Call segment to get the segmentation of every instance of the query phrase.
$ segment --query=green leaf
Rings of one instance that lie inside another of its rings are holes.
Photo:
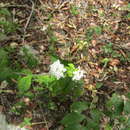
[[[6,51],[2,48],[0,48],[0,81],[5,80],[7,80],[15,76],[15,75],[12,70],[9,66],[9,61],[8,52]]]
[[[84,91],[85,90],[81,87],[84,85],[79,85],[81,86],[77,85],[78,86],[74,88],[73,93],[73,98],[72,96],[73,99],[78,98],[83,95]]]
[[[41,85],[43,83],[47,85],[55,80],[56,80],[54,76],[46,75],[37,75],[35,76],[34,77],[36,82],[40,83]]]
[[[130,100],[130,92],[129,92],[126,94],[127,98],[129,98]]]
[[[68,126],[72,124],[76,124],[79,123],[86,118],[85,116],[76,112],[72,112],[72,113],[67,114],[63,119],[61,122],[63,125]]]
[[[88,108],[88,103],[86,102],[76,102],[71,105],[71,109],[72,111],[80,113]]]
[[[124,105],[124,102],[122,98],[120,97],[122,96],[120,96],[115,93],[115,95],[114,93],[108,102],[107,102],[106,106],[109,112],[109,116],[113,117],[118,116],[122,113]]]
[[[70,10],[71,14],[76,15],[78,15],[79,14],[78,9],[79,8],[75,6],[71,6],[71,9]]]
[[[113,43],[109,43],[107,44],[104,46],[103,46],[102,50],[103,48],[103,50],[106,54],[109,53],[109,54],[113,52],[113,48],[111,47],[113,47]]]
[[[56,93],[58,96],[59,94],[63,96],[64,94],[64,96],[68,95],[72,95],[72,98],[77,98],[83,94],[83,82],[76,82],[72,81],[72,78],[68,77],[64,77],[66,78],[62,78],[59,80],[57,82],[53,87],[54,93]]]
[[[87,119],[87,123],[86,127],[87,129],[85,130],[100,130],[99,127],[100,123],[98,123],[91,119]]]
[[[12,112],[16,114],[16,115],[20,115],[24,113],[26,109],[25,110],[26,106],[25,103],[21,101],[18,102],[12,106],[12,109],[11,107],[10,112]]]
[[[85,127],[80,125],[81,124],[72,124],[74,125],[70,125],[63,130],[86,130],[86,128]]]
[[[91,41],[93,37],[94,33],[94,30],[92,28],[88,28],[86,32],[86,35],[87,41]]]
[[[51,62],[54,62],[58,60],[59,58],[59,57],[53,54],[51,56],[50,54],[51,60]]]
[[[0,81],[6,80],[9,79],[14,76],[12,70],[8,67],[3,67],[5,68],[0,68]]]
[[[51,110],[57,110],[57,107],[55,103],[51,101],[52,102],[48,102],[48,108]]]
[[[21,72],[21,74],[30,75],[32,75],[32,73],[30,69],[22,69]]]
[[[103,85],[103,83],[99,82],[97,83],[96,84],[96,88],[98,89],[102,87]]]
[[[17,24],[13,23],[10,21],[5,21],[7,20],[4,21],[0,20],[0,27],[1,25],[3,29],[5,34],[13,32],[15,32],[17,28]]]
[[[23,94],[23,93],[28,91],[30,89],[31,85],[32,75],[28,75],[28,76],[21,78],[18,82],[18,89],[21,94]]]
[[[107,124],[104,129],[105,130],[112,130],[112,127],[108,124]]]
[[[124,105],[124,113],[126,114],[130,114],[130,101],[127,101]]]
[[[78,69],[75,68],[74,64],[68,64],[67,68],[66,66],[68,76],[71,77],[73,76],[73,72],[77,71]]]
[[[22,127],[29,125],[31,125],[31,122],[32,118],[29,118],[25,117],[24,120],[20,125]]]
[[[8,57],[7,53],[4,49],[0,49],[0,68],[3,68],[7,66],[8,64]]]
[[[50,36],[50,41],[49,39],[50,43],[56,43],[57,42],[57,38],[54,34]]]
[[[9,16],[11,16],[11,13],[5,8],[1,8],[0,11],[0,15]]]
[[[86,37],[87,39],[85,40],[89,41],[92,40],[94,34],[99,35],[102,33],[102,28],[99,26],[94,26],[96,27],[91,27],[87,29],[86,33]]]
[[[130,116],[127,121],[127,126],[130,126]]]
[[[92,120],[93,118],[93,121],[99,123],[100,119],[102,115],[102,112],[97,109],[93,109],[93,111],[92,109],[90,113],[91,115]]]
[[[102,116],[102,112],[96,109],[92,109],[90,112],[90,117],[87,118],[87,125],[86,126],[87,130],[91,130],[89,129],[95,130],[99,130],[100,126],[100,120]]]
[[[106,64],[111,60],[108,58],[104,58],[104,60],[103,58],[101,62],[105,64]]]
[[[56,81],[52,84],[51,85],[53,89],[53,94],[54,96],[58,95],[62,95],[62,98],[64,94],[65,95],[73,92],[71,92],[71,91],[73,87],[73,85],[70,86],[71,82],[72,84],[71,78],[65,77],[67,78],[62,78]]]
[[[130,19],[130,13],[128,13],[126,17],[129,19]]]
[[[100,35],[102,32],[102,28],[100,26],[96,26],[95,28],[94,26],[94,30],[97,35]]]
[[[34,99],[35,96],[34,93],[27,91],[29,92],[24,93],[24,97],[25,96],[31,99]]]
[[[130,130],[130,127],[126,127],[128,128],[124,128],[123,130]]]
[[[128,7],[130,10],[130,4],[129,2]]]

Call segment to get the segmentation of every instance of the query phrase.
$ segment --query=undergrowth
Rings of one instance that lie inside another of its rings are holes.
[[[84,80],[83,79],[85,74],[80,67],[78,67],[73,63],[69,61],[64,60],[57,56],[55,52],[56,51],[55,47],[57,42],[57,39],[53,32],[52,27],[49,25],[47,29],[48,40],[51,44],[49,51],[51,62],[52,63],[49,67],[50,71],[45,73],[36,73],[35,69],[39,67],[40,63],[40,60],[37,52],[34,48],[27,45],[23,45],[18,48],[15,46],[10,46],[8,45],[0,48],[0,94],[7,94],[13,92],[16,100],[11,104],[11,108],[8,109],[12,114],[17,116],[21,116],[23,121],[21,124],[21,127],[33,125],[33,118],[24,116],[27,111],[30,110],[30,104],[33,107],[37,106],[41,109],[44,109],[49,112],[54,114],[55,112],[57,113],[62,106],[63,110],[59,116],[56,121],[56,125],[62,125],[65,130],[101,130],[99,129],[110,130],[116,129],[123,130],[130,130],[130,93],[128,92],[124,94],[115,91],[107,95],[103,94],[103,100],[100,94],[101,90],[104,86],[103,81],[96,82],[96,87],[90,86],[86,93]],[[100,58],[99,60],[100,66],[111,71],[109,72],[112,73],[112,71],[117,72],[117,68],[119,61],[124,65],[127,61],[129,64],[129,57],[126,58],[123,54],[120,53],[119,48],[115,50],[113,43],[109,42],[100,48],[101,52],[96,58]],[[0,41],[7,38],[8,35],[11,35],[15,32],[17,32],[18,26],[11,18],[11,13],[5,8],[0,9],[0,31]],[[77,45],[78,51],[82,51],[84,48],[88,51],[91,47],[91,43],[94,37],[101,35],[103,32],[103,27],[99,25],[97,26],[89,27],[86,31],[85,36],[85,40],[77,40]],[[70,12],[73,17],[79,15],[78,7],[74,6],[70,6]],[[14,53],[17,58],[16,59],[12,58]],[[91,96],[86,95],[90,92]],[[116,59],[114,63],[113,64],[113,59]],[[129,18],[129,13],[126,17]],[[88,97],[87,100],[83,97]]]

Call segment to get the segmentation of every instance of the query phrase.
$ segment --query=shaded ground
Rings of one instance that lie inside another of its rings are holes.
[[[104,0],[74,0],[35,0],[31,1],[27,0],[14,0],[12,1],[4,1],[0,3],[0,7],[4,7],[8,8],[11,12],[12,16],[12,20],[16,21],[19,26],[16,32],[11,34],[3,40],[0,41],[0,46],[3,47],[7,45],[16,45],[18,50],[22,46],[27,45],[31,46],[36,50],[37,55],[40,59],[40,65],[36,68],[32,69],[34,73],[43,73],[48,72],[48,67],[51,63],[49,54],[55,54],[59,56],[59,58],[72,62],[86,71],[86,75],[84,79],[85,83],[84,89],[85,87],[86,92],[83,98],[91,100],[91,95],[95,89],[97,83],[102,83],[103,87],[96,90],[99,95],[101,99],[100,105],[102,106],[102,98],[106,97],[117,91],[121,93],[130,91],[129,89],[130,83],[130,57],[129,53],[130,49],[130,17],[128,17],[129,11],[127,7],[129,1],[113,0],[106,1]],[[15,103],[17,99],[15,89],[13,94],[3,93],[0,96],[0,102],[2,110],[7,116],[8,121],[15,124],[20,123],[23,117],[33,117],[33,122],[40,122],[42,123],[35,124],[34,127],[30,127],[30,129],[39,130],[45,130],[44,126],[49,126],[47,127],[53,130],[57,128],[62,129],[57,122],[61,119],[65,112],[68,108],[70,103],[65,103],[58,105],[58,110],[50,111],[41,109],[35,102],[30,102],[26,111],[23,115],[19,116],[14,115],[8,111],[12,104],[12,102]],[[11,55],[13,60],[20,58],[15,53]],[[26,97],[20,100],[24,100],[26,103]],[[24,66],[24,62],[20,64]]]

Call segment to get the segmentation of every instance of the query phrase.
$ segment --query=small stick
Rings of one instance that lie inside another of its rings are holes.
[[[32,4],[32,6],[30,14],[25,25],[24,29],[23,42],[24,43],[25,36],[26,34],[26,30],[28,26],[32,16],[34,8],[34,4],[32,0],[30,0]]]
[[[34,123],[31,123],[31,126],[34,125],[44,124],[46,122],[38,122]]]

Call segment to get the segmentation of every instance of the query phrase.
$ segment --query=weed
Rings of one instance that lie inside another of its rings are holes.
[[[102,32],[102,28],[99,26],[94,26],[89,28],[88,28],[86,32],[86,40],[89,42],[92,40],[94,35],[100,35]]]
[[[11,17],[11,13],[5,8],[1,8],[0,11],[0,31],[1,29],[0,34],[0,40],[6,39],[7,35],[11,33],[16,32],[17,28],[18,30],[18,25],[12,21]]]
[[[31,122],[32,118],[26,118],[28,117],[24,118],[23,122],[19,125],[22,126],[20,127],[29,126],[31,125]]]
[[[74,16],[79,14],[78,7],[74,6],[71,6],[70,11],[71,14],[74,15]]]
[[[37,57],[37,51],[32,48],[32,47],[26,45],[22,47],[20,51],[20,55],[21,55],[23,60],[27,65],[29,68],[33,68],[37,66],[39,63],[39,61]]]

